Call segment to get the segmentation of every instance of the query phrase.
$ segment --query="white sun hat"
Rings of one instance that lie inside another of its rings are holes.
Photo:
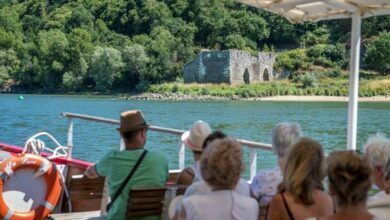
[[[182,134],[181,139],[191,150],[201,152],[203,143],[207,136],[211,134],[211,129],[208,123],[200,120],[195,122],[194,122],[190,130],[191,131],[187,131]]]

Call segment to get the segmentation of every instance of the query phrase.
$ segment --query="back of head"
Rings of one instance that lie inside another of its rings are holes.
[[[288,151],[283,169],[283,180],[278,189],[281,192],[288,192],[293,195],[295,202],[306,205],[310,205],[314,203],[314,200],[312,196],[312,191],[316,189],[323,189],[322,182],[324,177],[323,162],[324,159],[322,147],[317,141],[305,137],[298,140]]]
[[[232,138],[225,138],[221,139],[218,139],[211,142],[203,153],[201,159],[201,173],[204,180],[214,189],[230,189],[237,184],[241,173],[244,169],[244,164],[242,160],[243,154],[242,147],[237,141]]]
[[[276,125],[272,132],[272,145],[274,153],[276,153],[279,158],[283,158],[284,157],[286,153],[288,148],[292,146],[302,135],[302,132],[299,124],[295,123],[291,123],[283,122]]]
[[[375,135],[370,137],[364,147],[366,155],[367,158],[371,166],[374,167],[378,166],[383,167],[385,166],[387,161],[390,156],[390,140],[386,138],[383,134],[378,133]]]
[[[206,138],[203,143],[202,149],[204,150],[211,142],[217,139],[222,139],[226,137],[226,136],[223,132],[219,131],[215,131],[213,132],[209,135]]]
[[[328,164],[327,173],[329,178],[330,186],[331,191],[335,194],[336,198],[337,204],[340,207],[354,206],[360,203],[364,203],[366,201],[371,184],[370,176],[371,174],[371,169],[368,163],[362,158],[353,151],[340,151],[331,153],[327,160]]]

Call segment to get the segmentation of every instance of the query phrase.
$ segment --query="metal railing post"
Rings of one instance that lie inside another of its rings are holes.
[[[71,159],[72,158],[73,142],[73,120],[70,116],[68,119],[69,124],[68,128],[67,141],[68,152],[67,153],[67,159]]]
[[[184,169],[185,167],[185,144],[182,142],[180,142],[179,158],[179,169]]]
[[[250,151],[250,180],[251,180],[255,177],[257,170],[257,150],[253,148],[251,148]]]

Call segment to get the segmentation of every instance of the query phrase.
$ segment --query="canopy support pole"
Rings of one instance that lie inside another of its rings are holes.
[[[348,130],[347,145],[347,149],[352,150],[356,150],[357,126],[358,95],[359,79],[359,67],[361,35],[361,15],[359,10],[354,12],[352,16],[352,21],[351,44],[350,70],[349,95],[348,120]]]

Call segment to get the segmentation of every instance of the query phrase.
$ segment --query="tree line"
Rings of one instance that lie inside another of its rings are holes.
[[[291,24],[282,17],[229,0],[28,0],[24,1],[12,0],[1,0],[0,5],[0,88],[5,90],[10,88],[34,92],[72,92],[95,91],[104,92],[116,90],[126,91],[141,90],[147,85],[173,81],[182,77],[184,64],[192,60],[202,48],[221,50],[234,49],[244,50],[254,54],[258,51],[278,51],[288,49],[293,49],[280,54],[276,67],[294,71],[303,70],[310,65],[317,65],[335,68],[347,68],[346,63],[349,55],[350,19],[313,23]],[[363,20],[363,60],[368,68],[386,75],[390,70],[390,29],[390,16],[381,16]]]

